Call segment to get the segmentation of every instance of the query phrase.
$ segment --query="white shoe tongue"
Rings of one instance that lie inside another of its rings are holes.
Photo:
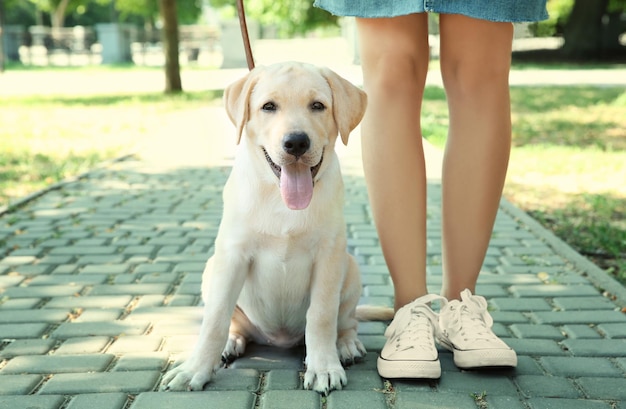
[[[293,210],[299,210],[307,208],[312,198],[313,186],[312,177],[310,167],[300,164],[291,164],[293,165],[282,166],[281,171],[280,184],[282,199],[289,208]]]

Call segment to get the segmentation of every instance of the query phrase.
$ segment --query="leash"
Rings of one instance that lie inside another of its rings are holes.
[[[237,7],[239,19],[240,26],[243,40],[247,63],[249,70],[253,70],[255,66],[251,48],[245,16],[245,12],[243,2],[243,0],[237,0]]]

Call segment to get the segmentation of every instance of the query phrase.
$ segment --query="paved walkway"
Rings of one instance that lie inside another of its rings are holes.
[[[0,408],[89,409],[219,408],[236,409],[474,408],[505,409],[626,409],[626,313],[626,290],[507,201],[502,202],[477,292],[489,298],[495,331],[519,353],[519,366],[516,370],[462,371],[454,366],[451,354],[441,349],[443,373],[439,381],[385,380],[379,377],[375,368],[377,354],[384,342],[384,323],[361,324],[359,334],[369,352],[365,360],[347,370],[349,386],[324,398],[314,392],[302,390],[303,349],[284,350],[254,346],[230,368],[222,370],[203,393],[158,393],[160,377],[193,343],[200,325],[200,272],[211,251],[221,214],[221,188],[229,172],[233,131],[220,108],[174,114],[170,125],[136,156],[103,166],[74,181],[62,184],[0,218]],[[350,250],[359,260],[363,277],[363,302],[392,305],[392,288],[372,222],[359,157],[359,136],[355,133],[348,148],[339,148],[346,182],[346,216]],[[429,146],[428,267],[430,290],[438,293],[441,281],[439,151]]]

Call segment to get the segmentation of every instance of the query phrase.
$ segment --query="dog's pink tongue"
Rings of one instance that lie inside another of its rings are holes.
[[[300,164],[294,164],[281,167],[280,183],[282,199],[289,208],[293,210],[301,210],[307,208],[311,200],[313,189],[313,182],[310,167]]]

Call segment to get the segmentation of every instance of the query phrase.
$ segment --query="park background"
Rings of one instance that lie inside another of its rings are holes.
[[[94,168],[101,162],[145,149],[154,143],[154,138],[173,116],[220,105],[222,88],[246,72],[245,59],[234,5],[227,1],[173,0],[4,0],[0,2],[0,70],[0,205],[5,213],[20,205],[25,197]],[[626,0],[548,0],[549,20],[536,24],[517,25],[511,77],[534,78],[528,83],[512,86],[513,149],[505,197],[621,282],[626,284],[626,91],[624,84],[626,61]],[[311,1],[278,2],[266,0],[248,0],[246,6],[255,57],[260,64],[284,60],[301,60],[328,66],[359,84],[359,65],[353,21],[336,18],[311,6]],[[436,147],[443,148],[447,131],[446,97],[438,79],[438,37],[436,16],[431,16],[431,66],[423,113],[423,136]],[[560,82],[565,77],[580,78],[580,85]]]

